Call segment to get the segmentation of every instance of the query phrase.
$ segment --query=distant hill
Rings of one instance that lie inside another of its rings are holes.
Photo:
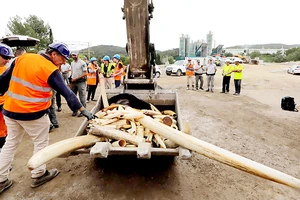
[[[295,44],[289,45],[278,43],[270,43],[268,44],[262,44],[246,45],[238,45],[229,47],[225,47],[225,49],[247,49],[245,48],[254,49],[262,49],[260,48],[269,49],[281,49],[283,47],[284,49],[288,49],[293,48],[300,47],[300,44]]]
[[[99,58],[103,57],[105,55],[114,56],[112,55],[118,54],[122,55],[127,56],[127,53],[125,47],[122,47],[110,45],[100,45],[91,47],[90,46],[91,56]],[[160,51],[156,50],[156,53],[158,53],[164,56],[166,56],[166,55],[175,57],[178,56],[179,52],[179,49],[177,48],[173,48],[175,49],[172,49],[164,51]],[[89,50],[87,49],[83,49],[79,51],[87,52]]]
[[[178,57],[179,55],[179,48],[175,48],[168,50],[164,51],[160,51],[156,50],[156,53],[158,53],[162,55],[163,56],[169,56]]]
[[[126,50],[125,47],[122,47],[110,45],[100,45],[91,47],[90,46],[91,56],[99,58],[101,58],[106,55],[109,55],[111,57],[116,54],[120,54],[121,55],[127,56]],[[89,50],[87,49],[83,49],[79,51],[83,51],[86,52]]]
[[[118,54],[122,55],[127,56],[126,50],[125,47],[122,47],[110,45],[100,45],[96,46],[90,47],[91,55],[92,56],[99,58],[103,57],[105,55],[113,56],[114,54]],[[278,43],[270,43],[268,44],[264,44],[244,45],[238,45],[229,47],[225,47],[225,49],[244,49],[248,48],[253,49],[259,49],[263,48],[268,49],[279,49],[283,47],[284,49],[288,49],[298,47],[300,47],[300,44],[295,44],[289,45]],[[162,56],[170,56],[177,57],[179,54],[179,48],[175,48],[164,51],[162,51],[156,50],[156,53],[161,55]],[[82,49],[81,51],[87,52],[87,49]]]

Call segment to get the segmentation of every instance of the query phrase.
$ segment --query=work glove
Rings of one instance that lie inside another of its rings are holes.
[[[89,120],[93,120],[91,119],[97,118],[97,116],[93,114],[89,111],[85,109],[82,111],[80,112]]]

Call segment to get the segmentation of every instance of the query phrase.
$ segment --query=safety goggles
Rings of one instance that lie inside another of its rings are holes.
[[[12,58],[9,56],[0,55],[4,60],[10,60]]]

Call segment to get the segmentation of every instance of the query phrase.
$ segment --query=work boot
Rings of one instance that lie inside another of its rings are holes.
[[[76,116],[78,112],[79,111],[74,111],[72,114],[72,116]]]
[[[50,132],[55,128],[53,124],[50,124],[49,131]]]
[[[43,184],[51,180],[57,176],[60,172],[55,168],[56,169],[52,169],[48,171],[47,169],[45,173],[43,176],[37,178],[33,178],[32,181],[31,187],[34,188],[35,188],[42,185]]]
[[[13,183],[12,181],[7,179],[6,181],[0,183],[0,194],[5,190],[9,188]]]

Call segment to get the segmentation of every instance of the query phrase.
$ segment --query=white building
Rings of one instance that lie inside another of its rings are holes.
[[[235,54],[233,55],[243,53],[249,54],[255,51],[258,52],[260,52],[262,54],[273,54],[278,52],[279,50],[283,55],[287,49],[282,48],[280,49],[267,49],[263,48],[259,49],[251,49],[253,48],[245,49],[247,48],[243,49],[230,49],[224,48],[225,52]]]

